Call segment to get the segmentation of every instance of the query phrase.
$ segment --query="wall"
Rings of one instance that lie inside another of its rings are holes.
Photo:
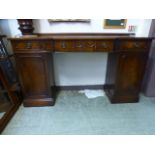
[[[9,20],[1,19],[0,22],[0,32],[8,36],[12,36],[10,37],[17,35],[17,34],[21,34],[19,30],[18,29],[19,26],[18,25],[17,21],[14,19]]]
[[[107,60],[107,53],[74,53],[58,53],[54,54],[54,65],[55,73],[56,85],[90,85],[103,84],[105,83],[105,79]],[[123,33],[128,32],[128,25],[133,25],[137,26],[136,35],[137,36],[148,36],[151,23],[151,19],[129,19],[127,23],[127,28],[125,29],[111,30],[103,29],[103,19],[92,19],[90,23],[54,23],[50,24],[46,19],[41,19],[39,20],[34,20],[35,32],[45,33],[60,32],[108,32],[114,32]],[[18,25],[16,20],[1,20],[0,23],[0,30],[9,36],[11,36],[20,35],[20,31],[18,29]]]
[[[149,19],[128,19],[128,20],[127,24],[126,29],[114,29],[116,30],[108,29],[103,29],[104,20],[102,19],[91,19],[91,22],[89,23],[56,23],[50,24],[46,19],[43,19],[39,20],[35,20],[34,24],[36,29],[36,32],[46,33],[51,32],[104,32],[106,33],[111,32],[115,33],[116,32],[120,33],[124,33],[128,32],[128,27],[129,25],[133,25],[137,26],[137,29],[136,36],[148,36],[150,24],[151,24],[151,20]]]

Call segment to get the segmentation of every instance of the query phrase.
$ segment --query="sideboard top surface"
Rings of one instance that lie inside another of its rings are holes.
[[[90,39],[90,40],[92,39],[97,40],[110,39],[114,40],[115,39],[152,39],[154,38],[142,37],[137,37],[133,34],[135,33],[42,33],[38,34],[40,33],[32,35],[27,35],[19,37],[13,37],[8,39],[11,40],[85,40]]]

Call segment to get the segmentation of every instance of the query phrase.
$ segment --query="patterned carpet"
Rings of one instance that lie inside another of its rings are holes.
[[[78,93],[78,91],[61,91],[58,95],[55,106],[53,107],[25,108],[21,106],[10,122],[5,129],[2,134],[7,135],[33,135],[55,134],[62,135],[77,134],[75,135],[84,134],[96,134],[94,135],[102,134],[100,135],[110,134],[114,135],[115,134],[155,134],[155,98],[149,98],[142,96],[139,103],[125,104],[112,104],[108,101],[107,97],[98,97],[94,99],[89,99],[83,94]]]

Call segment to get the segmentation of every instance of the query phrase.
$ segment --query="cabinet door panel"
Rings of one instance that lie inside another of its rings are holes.
[[[130,52],[128,53],[121,53],[119,57],[118,70],[116,85],[116,90],[117,94],[126,95],[137,95],[139,91],[141,84],[143,76],[144,70],[145,70],[145,66],[148,54],[145,52]]]
[[[16,56],[16,60],[21,82],[25,100],[29,102],[33,100],[34,104],[37,105],[37,98],[39,103],[41,101],[38,99],[45,99],[47,103],[47,99],[51,98],[52,92],[51,93],[50,78],[49,61],[50,55],[47,53],[32,53],[30,54],[17,54]]]
[[[46,76],[45,72],[46,70],[46,65],[44,61],[44,58],[34,55],[36,56],[31,57],[27,55],[28,56],[18,56],[20,64],[19,65],[22,81],[24,85],[24,91],[25,95],[29,96],[34,95],[39,95],[43,93],[46,94],[47,86]]]

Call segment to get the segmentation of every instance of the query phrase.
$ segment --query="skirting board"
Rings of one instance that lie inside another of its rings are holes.
[[[77,90],[90,89],[105,89],[109,86],[105,85],[80,85],[76,86],[55,86],[55,89],[59,91],[62,90]]]

